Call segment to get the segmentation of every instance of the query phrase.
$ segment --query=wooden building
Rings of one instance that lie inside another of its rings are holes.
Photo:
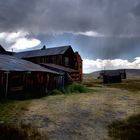
[[[82,59],[79,53],[77,52],[75,52],[76,59],[75,68],[77,71],[78,69],[78,80],[81,82],[83,79],[82,80],[83,76],[83,70],[82,63]]]
[[[119,69],[120,75],[121,73],[121,78],[124,79],[126,79],[126,70],[124,69]]]
[[[100,76],[102,77],[103,81],[104,84],[117,83],[123,82],[122,81],[122,79],[121,74],[119,70],[104,70],[100,72]]]
[[[44,67],[52,70],[60,73],[63,75],[64,75],[64,85],[66,85],[70,84],[74,82],[73,79],[76,78],[72,76],[75,76],[75,73],[78,73],[77,70],[72,69],[67,67],[62,66],[50,63],[41,63],[43,64],[39,64]]]
[[[40,96],[44,94],[49,90],[56,88],[59,86],[63,86],[64,75],[58,72],[42,67],[41,66],[28,61],[11,56],[10,55],[0,54],[0,97],[11,97],[16,94],[18,96],[23,96],[27,93],[33,93],[35,97],[36,96]]]
[[[74,52],[71,46],[64,46],[52,48],[46,48],[45,45],[42,49],[38,50],[27,51],[23,52],[15,53],[14,55],[15,57],[24,59],[30,61],[34,63],[40,64],[56,64],[56,66],[60,66],[68,68],[73,69],[74,73],[73,71],[72,75],[68,73],[66,74],[69,74],[71,79],[76,82],[81,82],[82,80],[82,60],[78,52]],[[45,65],[43,66],[47,67]],[[51,67],[50,65],[49,68]],[[63,69],[62,70],[63,72]]]

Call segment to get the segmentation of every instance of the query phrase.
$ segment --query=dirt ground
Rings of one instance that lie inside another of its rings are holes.
[[[29,107],[19,119],[19,121],[23,121],[25,123],[30,123],[35,126],[38,127],[40,132],[44,135],[44,139],[53,140],[109,140],[113,139],[108,136],[108,126],[112,121],[124,118],[131,115],[140,113],[140,91],[136,92],[128,91],[120,89],[114,88],[110,88],[102,86],[103,87],[94,87],[95,91],[92,93],[86,93],[67,95],[61,95],[51,96],[35,100],[32,101]]]

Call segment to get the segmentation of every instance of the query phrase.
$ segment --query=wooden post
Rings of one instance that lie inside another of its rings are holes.
[[[7,71],[5,72],[6,76],[6,89],[5,94],[5,98],[7,98],[8,90],[9,77],[9,73],[11,72]]]

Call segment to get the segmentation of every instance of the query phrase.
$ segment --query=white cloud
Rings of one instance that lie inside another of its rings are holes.
[[[98,37],[111,38],[111,37],[116,38],[135,38],[140,37],[140,35],[130,34],[120,34],[116,35],[112,34],[104,34],[94,31],[88,31],[84,32],[67,32],[70,33],[77,35],[82,35],[92,37]],[[61,35],[63,33],[62,31]]]
[[[41,43],[40,40],[36,39],[20,38],[18,39],[17,39],[15,44],[10,47],[13,48],[15,50],[19,50],[35,47],[33,46],[37,46]]]
[[[19,51],[23,49],[26,49],[34,47],[40,44],[42,42],[39,40],[34,38],[30,38],[28,37],[29,33],[24,31],[20,31],[16,32],[1,32],[0,35],[0,41],[6,43],[4,44],[8,44],[6,45],[11,47],[7,48],[9,50],[14,49],[14,51]]]
[[[102,34],[94,31],[85,31],[87,32],[82,32],[72,33],[78,35],[83,35],[91,37],[104,37],[106,36]]]
[[[0,33],[0,40],[4,40],[9,43],[13,43],[14,42],[18,39],[26,36],[30,34],[27,32],[19,31],[17,32],[4,32]]]
[[[135,69],[133,68],[138,69],[140,69],[140,57],[136,57],[134,60],[134,61],[131,62],[127,60],[119,59],[114,59],[112,60],[108,59],[104,60],[100,59],[93,60],[87,59],[83,59],[83,69],[84,73],[89,73],[95,71],[106,69]]]

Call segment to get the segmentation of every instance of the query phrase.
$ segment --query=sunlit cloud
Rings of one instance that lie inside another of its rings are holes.
[[[79,32],[73,33],[77,35],[82,35],[92,37],[105,37],[105,35],[94,31],[88,31],[84,32]]]
[[[19,51],[25,49],[31,48],[37,46],[41,43],[41,41],[37,39],[32,37],[33,38],[29,37],[29,33],[24,31],[20,31],[16,32],[1,32],[0,35],[0,41],[3,42],[9,46],[11,47],[7,48],[7,50],[15,49],[13,50],[15,51]]]
[[[16,40],[15,44],[10,47],[13,48],[15,50],[21,50],[31,48],[37,46],[41,43],[40,40],[36,39],[20,38]]]
[[[131,62],[127,60],[119,59],[115,59],[111,60],[109,59],[105,60],[99,59],[93,60],[87,59],[83,59],[83,69],[84,73],[89,73],[95,71],[97,71],[105,69],[131,69],[135,68],[136,69],[140,69],[140,57],[136,57],[134,60],[134,61]]]

